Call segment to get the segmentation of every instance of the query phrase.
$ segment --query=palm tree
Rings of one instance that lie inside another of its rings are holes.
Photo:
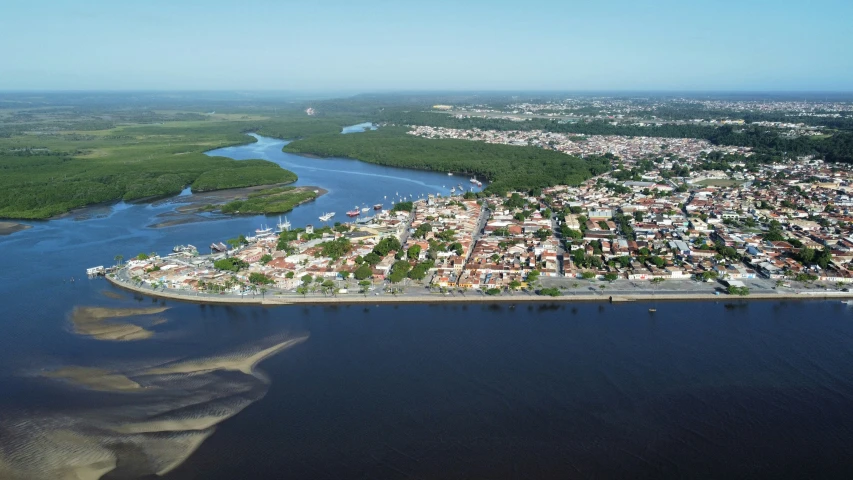
[[[116,261],[117,266],[121,266],[123,259],[123,255],[119,254],[114,257],[115,262]]]
[[[267,288],[266,287],[262,287],[261,286],[260,291],[262,295],[262,299],[265,298],[265,293],[267,292]]]

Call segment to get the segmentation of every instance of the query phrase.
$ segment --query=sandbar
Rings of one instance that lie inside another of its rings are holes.
[[[7,235],[20,231],[32,228],[32,225],[21,224],[13,222],[4,221],[0,221],[0,236]]]
[[[59,378],[94,390],[105,391],[131,391],[141,389],[140,385],[127,377],[101,368],[75,366],[69,366],[44,373],[43,376],[50,378]]]
[[[92,337],[99,340],[122,341],[129,341],[146,339],[152,336],[152,332],[132,323],[124,323],[110,322],[106,320],[125,317],[161,313],[170,307],[115,308],[97,307],[75,307],[71,315],[71,319],[75,333]]]

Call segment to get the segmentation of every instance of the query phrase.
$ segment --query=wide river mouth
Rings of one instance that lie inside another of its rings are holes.
[[[34,227],[0,238],[5,260],[0,285],[4,307],[0,345],[0,479],[56,478],[109,479],[157,478],[178,479],[291,478],[295,479],[340,478],[853,478],[853,309],[832,301],[660,302],[653,316],[644,302],[609,305],[588,303],[494,305],[214,306],[162,300],[129,293],[83,275],[85,267],[111,264],[115,255],[171,251],[173,245],[191,243],[202,246],[248,232],[273,219],[260,216],[226,218],[149,229],[178,204],[178,200],[150,205],[122,204],[100,207],[49,222],[26,222]],[[267,158],[299,174],[299,185],[317,185],[330,193],[287,214],[293,225],[316,223],[319,214],[410,195],[434,194],[468,178],[383,167],[345,159],[315,159],[282,153],[283,141],[258,136],[258,143],[209,152],[234,158]]]

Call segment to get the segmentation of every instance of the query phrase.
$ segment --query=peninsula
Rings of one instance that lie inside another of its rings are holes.
[[[853,298],[847,286],[853,279],[844,261],[846,253],[837,249],[813,250],[814,241],[795,220],[783,225],[768,211],[735,223],[729,210],[702,212],[689,216],[675,205],[703,201],[714,194],[729,195],[734,187],[698,186],[679,188],[633,181],[619,185],[613,177],[598,177],[579,187],[559,186],[534,192],[513,192],[505,196],[464,194],[402,202],[359,222],[290,229],[288,225],[278,233],[263,231],[252,237],[241,236],[210,245],[210,254],[200,254],[197,248],[184,248],[165,256],[141,254],[116,267],[107,277],[116,285],[150,295],[198,302],[283,304],[300,303],[463,302],[690,300],[719,300],[726,297],[765,299]],[[765,222],[766,232],[757,227],[751,235],[745,231],[752,222]]]

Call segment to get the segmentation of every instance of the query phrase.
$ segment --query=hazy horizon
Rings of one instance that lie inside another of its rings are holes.
[[[247,6],[222,1],[130,4],[37,0],[6,6],[0,24],[8,40],[0,45],[0,91],[172,91],[409,92],[413,91],[736,92],[848,92],[853,90],[853,56],[838,54],[853,47],[846,21],[853,16],[853,4],[836,0],[810,2],[657,2],[652,6],[621,0],[602,5],[569,5],[565,2],[467,2],[460,4],[441,0],[427,3],[325,1],[318,5],[259,1]]]

